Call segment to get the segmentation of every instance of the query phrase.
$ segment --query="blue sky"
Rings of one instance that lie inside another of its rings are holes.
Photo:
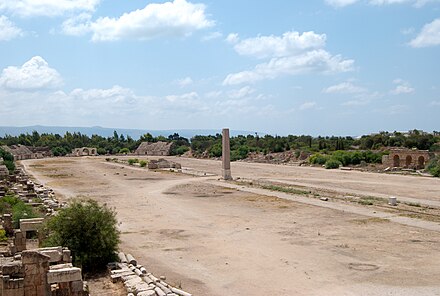
[[[33,125],[92,126],[149,129],[219,129],[223,127],[276,134],[357,135],[373,132],[416,129],[440,130],[440,0],[320,0],[302,1],[280,0],[275,1],[225,0],[191,1],[187,0],[161,1],[132,0],[128,1],[97,0],[0,0],[0,125]]]

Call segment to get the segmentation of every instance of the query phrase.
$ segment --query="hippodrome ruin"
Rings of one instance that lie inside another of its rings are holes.
[[[389,157],[384,157],[382,166],[414,171],[414,175],[379,174],[342,170],[328,171],[322,168],[299,166],[302,156],[295,157],[296,163],[275,163],[230,162],[229,130],[222,130],[222,156],[220,161],[136,153],[111,159],[80,153],[75,157],[32,159],[21,162],[23,169],[12,176],[5,175],[0,190],[0,197],[5,195],[6,183],[21,199],[30,201],[34,196],[40,197],[48,215],[53,215],[72,197],[86,194],[117,209],[122,236],[118,262],[109,262],[106,284],[84,279],[79,268],[72,266],[70,250],[60,247],[47,249],[38,247],[43,219],[22,219],[18,229],[13,229],[11,217],[5,214],[1,225],[12,237],[2,259],[2,295],[20,296],[36,295],[106,295],[110,289],[118,291],[108,295],[152,296],[170,295],[238,295],[242,293],[260,295],[360,295],[390,293],[401,295],[434,295],[439,289],[437,278],[440,268],[431,262],[439,259],[440,185],[437,179],[420,176],[418,172],[433,156],[425,151],[406,149],[390,149]],[[128,161],[133,155],[148,162],[144,168]],[[416,285],[423,276],[423,285]]]

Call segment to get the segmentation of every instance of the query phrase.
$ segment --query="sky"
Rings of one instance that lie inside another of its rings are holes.
[[[256,131],[273,134],[350,135],[354,136],[381,131],[440,130],[440,0],[311,0],[307,1],[195,0],[154,1],[140,0],[0,0],[0,126],[48,125],[53,126],[96,126],[153,130],[176,129],[220,129],[226,127],[236,130]]]

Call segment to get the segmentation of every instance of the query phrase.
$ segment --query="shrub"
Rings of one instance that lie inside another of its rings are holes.
[[[436,177],[440,177],[440,157],[436,157],[436,158],[430,161],[426,167],[426,169],[432,176]]]
[[[12,213],[12,217],[14,226],[15,229],[19,228],[19,220],[26,218],[35,218],[39,216],[34,212],[33,208],[25,203],[15,196],[7,195],[1,199],[0,204],[0,214],[8,213]]]
[[[319,153],[315,153],[317,154],[313,154],[309,159],[309,162],[312,164],[323,165],[329,160],[330,156],[326,155],[323,155]]]
[[[137,163],[140,161],[137,159],[128,159],[128,164],[130,165],[134,165],[132,164]]]
[[[328,169],[335,169],[339,168],[342,164],[339,160],[331,158],[332,159],[327,160],[325,163],[325,168]]]
[[[86,271],[91,271],[98,270],[105,267],[108,262],[114,261],[119,241],[119,232],[117,229],[116,213],[105,205],[101,206],[95,201],[89,199],[87,200],[75,200],[66,208],[60,210],[57,216],[52,217],[47,223],[46,226],[49,236],[44,243],[45,246],[64,246],[69,248],[72,252],[74,264],[81,267]]]
[[[123,148],[119,150],[119,153],[122,154],[126,154],[130,153],[130,150],[127,148]]]
[[[6,235],[6,231],[4,229],[0,229],[0,242],[4,242],[8,240],[6,239],[8,239]]]
[[[142,160],[139,162],[140,166],[141,167],[146,167],[147,163],[146,161]]]

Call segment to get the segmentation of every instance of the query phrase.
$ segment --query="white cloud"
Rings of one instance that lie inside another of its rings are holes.
[[[423,6],[431,2],[437,2],[440,0],[367,0],[369,1],[364,1],[371,5],[378,6],[397,4],[402,4],[409,3],[418,8]],[[327,4],[337,8],[344,7],[360,2],[360,0],[324,0]]]
[[[126,13],[118,18],[102,17],[87,25],[93,34],[92,41],[114,41],[124,39],[148,40],[160,36],[175,36],[179,37],[191,35],[194,31],[210,27],[214,25],[213,21],[209,20],[205,12],[205,5],[201,4],[193,4],[184,0],[175,0],[172,2],[148,4],[145,8]]]
[[[357,86],[350,82],[344,82],[339,84],[331,86],[322,90],[323,93],[338,93],[349,94],[365,92],[366,91],[364,88]]]
[[[415,90],[408,82],[401,79],[396,79],[392,82],[397,85],[396,86],[390,93],[394,95],[405,94],[409,94],[415,92]]]
[[[87,34],[90,30],[91,20],[91,14],[86,13],[82,13],[66,20],[62,23],[62,32],[67,35],[75,36],[79,36]]]
[[[301,110],[305,110],[312,109],[317,107],[317,103],[315,102],[306,102],[302,104],[299,108]]]
[[[429,104],[432,106],[440,107],[440,100],[438,101],[433,101]]]
[[[203,37],[202,36],[202,41],[209,41],[217,39],[222,38],[223,34],[220,32],[213,32],[209,34]]]
[[[83,11],[94,11],[100,0],[0,0],[0,10],[7,11],[14,15],[18,15],[23,17],[40,16],[57,16],[62,15],[68,12]]]
[[[334,7],[343,7],[354,4],[355,3],[359,1],[360,0],[326,0],[325,2],[330,5]]]
[[[230,74],[224,79],[223,84],[226,85],[233,85],[245,83],[254,83],[258,81],[269,79],[274,79],[283,75],[293,75],[311,72],[334,73],[352,71],[354,62],[353,60],[344,59],[339,55],[333,56],[325,50],[320,49],[310,51],[297,55],[278,58],[273,58],[267,63],[258,64],[253,70],[244,71],[236,73]]]
[[[240,38],[239,40],[239,35],[236,33],[232,33],[228,34],[228,35],[225,40],[229,43],[234,44],[238,42],[239,42]]]
[[[24,90],[49,89],[58,87],[62,85],[62,79],[59,73],[54,69],[49,67],[48,63],[40,56],[35,56],[25,63],[20,67],[10,66],[4,69],[0,77],[0,86],[1,86],[7,89]]]
[[[412,40],[411,40],[409,44],[413,47],[417,48],[433,46],[440,45],[440,17],[432,22],[425,25],[417,37]]]
[[[19,28],[14,25],[6,16],[0,16],[0,41],[8,41],[15,38],[23,35],[23,31]]]
[[[326,34],[317,34],[312,31],[301,33],[295,31],[285,32],[282,36],[259,36],[255,38],[250,38],[242,40],[233,47],[241,55],[247,55],[259,58],[290,56],[307,50],[321,48],[325,46],[326,38]]]
[[[185,87],[190,85],[193,84],[193,81],[191,77],[185,77],[185,78],[177,80],[177,84],[181,87]]]
[[[240,99],[248,96],[254,93],[255,91],[255,90],[248,86],[246,86],[244,87],[239,89],[233,90],[231,90],[228,94],[230,98],[235,99]]]

